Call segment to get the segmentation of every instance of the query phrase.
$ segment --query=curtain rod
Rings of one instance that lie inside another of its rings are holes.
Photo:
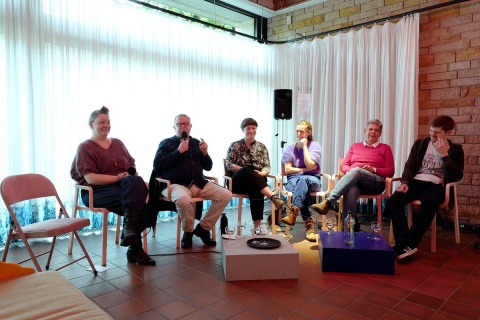
[[[365,26],[367,26],[386,21],[404,17],[412,14],[424,12],[453,5],[471,1],[472,0],[455,0],[434,5],[387,17],[350,26],[328,31],[289,40],[281,41],[270,41],[260,38],[242,33],[219,26],[197,19],[190,17],[158,7],[142,1],[134,0],[128,0],[128,1],[156,10],[187,20],[198,23],[236,35],[238,35],[252,39],[265,44],[283,44],[305,40],[322,36],[343,31]],[[264,19],[266,18],[262,17],[260,18]]]

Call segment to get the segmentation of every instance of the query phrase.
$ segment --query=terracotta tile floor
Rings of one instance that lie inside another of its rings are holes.
[[[473,243],[479,239],[475,234],[461,233],[461,244],[455,244],[453,231],[437,230],[437,254],[430,252],[430,233],[426,234],[417,254],[408,260],[395,265],[395,275],[357,274],[328,272],[322,274],[317,244],[305,241],[303,223],[299,222],[291,231],[293,236],[290,242],[300,253],[300,275],[298,279],[225,282],[220,254],[221,246],[213,248],[204,247],[198,238],[194,237],[194,248],[187,250],[176,250],[176,220],[158,222],[156,236],[148,235],[148,251],[157,262],[156,267],[145,267],[127,263],[125,255],[126,249],[114,243],[114,230],[109,232],[108,269],[95,276],[85,270],[87,265],[85,259],[60,271],[97,304],[116,319],[249,319],[420,319],[480,319],[480,251],[473,248]],[[101,234],[83,235],[84,241],[95,263],[100,265]],[[58,240],[55,259],[68,260],[66,239]],[[7,261],[16,261],[25,255],[25,249],[12,246]],[[236,220],[236,209],[227,211],[230,222]],[[388,224],[384,223],[383,235],[388,237]],[[47,243],[37,242],[35,248],[46,247]],[[369,226],[366,222],[361,228],[369,233]],[[249,208],[244,208],[244,215],[249,217]]]

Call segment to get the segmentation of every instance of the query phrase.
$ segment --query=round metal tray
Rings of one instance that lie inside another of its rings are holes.
[[[281,244],[282,243],[278,240],[270,238],[264,238],[266,239],[261,238],[257,238],[255,239],[250,239],[247,241],[247,245],[253,248],[260,249],[271,249],[279,247]],[[261,245],[259,244],[263,242],[264,239],[266,244],[267,242],[267,245]],[[259,241],[259,243],[257,244],[252,242]]]

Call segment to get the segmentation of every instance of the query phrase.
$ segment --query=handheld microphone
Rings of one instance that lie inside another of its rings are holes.
[[[134,175],[136,174],[136,168],[134,167],[129,167],[127,170],[128,174],[133,176]]]
[[[181,134],[181,137],[183,141],[186,141],[188,135],[187,134],[184,130]]]

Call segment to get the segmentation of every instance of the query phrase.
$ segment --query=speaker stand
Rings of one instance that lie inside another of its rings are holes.
[[[286,119],[276,119],[277,121],[277,133],[276,135],[278,139],[278,121],[280,120],[281,122],[281,135],[280,146],[280,150],[281,151],[277,152],[278,155],[277,166],[279,162],[280,164],[281,162],[284,150],[285,145],[287,142],[283,140],[285,135],[285,132],[284,134],[285,127],[284,122]],[[278,141],[276,142],[278,143]],[[276,145],[278,146],[278,144]]]

